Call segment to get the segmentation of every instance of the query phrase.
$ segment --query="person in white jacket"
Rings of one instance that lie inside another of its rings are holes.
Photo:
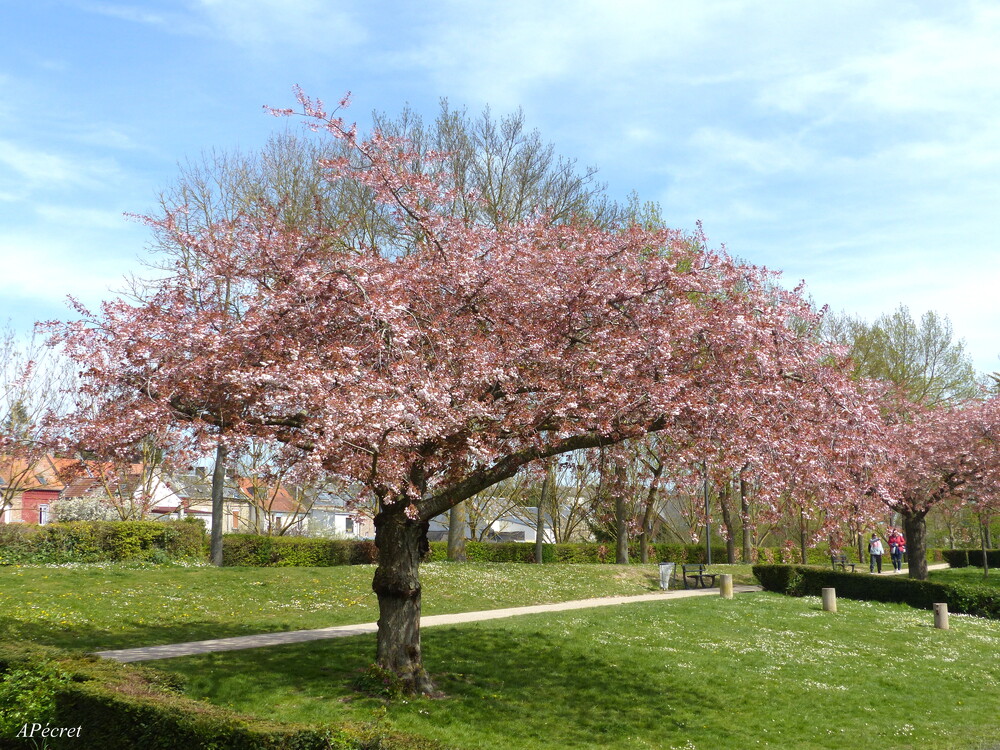
[[[877,566],[877,571],[880,575],[882,566],[882,557],[884,553],[884,548],[880,539],[877,534],[873,533],[870,540],[868,549],[870,558],[870,572],[874,573]]]

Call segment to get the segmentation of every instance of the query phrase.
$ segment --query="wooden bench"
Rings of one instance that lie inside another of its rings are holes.
[[[710,588],[715,586],[715,580],[719,574],[705,573],[705,565],[699,564],[697,565],[682,565],[682,571],[685,589],[692,588],[689,584],[689,579],[693,583],[695,588]]]
[[[849,561],[845,554],[839,555],[831,555],[831,561],[833,569],[835,570],[839,567],[842,571],[846,572],[849,565],[851,572],[855,572],[856,564]]]

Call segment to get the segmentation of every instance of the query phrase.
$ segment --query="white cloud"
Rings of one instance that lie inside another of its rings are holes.
[[[1000,80],[995,73],[1000,67],[1000,7],[976,4],[956,17],[912,20],[891,27],[878,50],[847,55],[827,67],[813,67],[783,76],[761,92],[761,104],[797,113],[821,110],[840,118],[846,108],[854,117],[860,113],[935,116],[952,113],[975,113],[976,109],[995,107],[1000,100]]]
[[[34,233],[5,233],[0,236],[0,266],[5,270],[0,276],[0,298],[31,300],[38,306],[48,307],[54,317],[64,310],[66,295],[73,295],[91,306],[108,296],[108,290],[121,288],[124,274],[128,269],[122,254],[116,254],[106,245],[89,244],[66,232],[60,233],[51,231],[45,235]]]
[[[0,192],[9,196],[25,197],[37,189],[43,187],[48,190],[64,187],[77,187],[96,188],[120,179],[120,168],[112,160],[87,158],[77,155],[68,156],[27,146],[7,140],[0,140],[0,166],[6,167],[9,174],[5,176],[0,171]]]
[[[205,18],[226,37],[242,46],[274,48],[289,45],[316,51],[334,52],[345,47],[353,47],[367,39],[367,32],[352,13],[343,6],[348,4],[327,0],[196,0],[196,6]]]
[[[48,224],[56,224],[77,229],[121,230],[127,227],[128,221],[121,213],[105,210],[70,206],[40,205],[35,208],[38,217]]]
[[[84,9],[97,14],[141,24],[165,27],[170,25],[171,18],[165,14],[151,11],[145,7],[112,3],[89,3],[84,5]]]
[[[795,135],[780,135],[770,138],[756,138],[721,128],[705,127],[694,132],[690,140],[691,147],[700,150],[705,157],[716,162],[723,162],[742,167],[759,174],[771,174],[781,172],[799,172],[814,169],[819,155],[812,149],[803,145]]]
[[[450,94],[467,100],[482,101],[507,109],[523,104],[538,92],[563,83],[575,88],[631,77],[636,83],[656,70],[649,65],[680,58],[709,31],[715,20],[743,2],[679,5],[643,0],[612,3],[597,0],[536,3],[528,0],[470,3],[455,0],[432,7],[415,32],[415,43],[396,51],[391,59],[400,67],[415,66],[423,70]]]

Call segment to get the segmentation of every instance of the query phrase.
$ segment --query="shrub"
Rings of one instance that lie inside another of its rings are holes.
[[[276,567],[290,567],[294,566],[317,567],[362,564],[374,564],[377,560],[377,549],[371,540],[344,540],[302,537],[276,537],[248,534],[228,534],[223,537],[223,558],[225,566]]]
[[[951,568],[957,568],[968,567],[970,563],[968,552],[967,550],[943,550],[942,553],[944,560],[949,564]]]
[[[162,561],[204,558],[205,541],[204,525],[180,521],[80,521],[49,524],[44,526],[17,524],[0,525],[0,564],[42,564],[76,562],[122,561]]]
[[[969,549],[968,556],[969,565],[973,567],[983,567],[983,550],[979,549]],[[991,549],[986,551],[986,558],[989,568],[995,568],[1000,567],[1000,550]]]
[[[944,560],[947,561],[952,568],[967,567],[983,567],[983,552],[980,548],[972,549],[940,550],[939,552]],[[1000,568],[1000,550],[992,549],[986,551],[986,559],[990,568]]]
[[[615,550],[613,545],[589,542],[582,543],[543,544],[543,563],[583,563],[606,564],[615,562]],[[471,562],[535,563],[535,542],[480,542],[469,540],[466,544],[467,559]],[[701,545],[651,544],[649,548],[649,559],[650,563],[663,562],[688,563],[704,562],[705,550]],[[447,560],[447,542],[430,542],[430,552],[426,558],[429,562]],[[636,563],[639,559],[639,543],[633,543],[630,547],[630,560]]]
[[[41,661],[29,667],[18,667],[0,675],[0,738],[15,737],[25,724],[36,723],[50,723],[55,719],[56,701],[56,691],[70,682],[70,675],[47,661]]]
[[[118,520],[119,517],[115,510],[97,498],[65,498],[57,501],[51,505],[50,510],[52,516],[56,522],[87,521],[103,520],[108,521]]]
[[[187,750],[191,748],[212,748],[216,750],[334,750],[400,750],[407,748],[430,750],[440,746],[432,741],[384,731],[378,724],[315,728],[246,717],[222,708],[202,703],[180,695],[178,678],[156,670],[120,664],[55,649],[21,643],[0,643],[0,717],[7,721],[0,730],[0,747],[13,746],[14,737],[24,722],[16,723],[23,716],[3,701],[4,685],[29,693],[17,705],[40,711],[27,721],[62,727],[81,727],[80,735],[64,742],[49,741],[48,747],[70,747],[82,750]]]
[[[752,571],[765,590],[796,596],[812,595],[820,596],[824,587],[835,587],[838,597],[861,600],[900,603],[923,609],[931,609],[934,603],[947,603],[950,611],[1000,620],[1000,596],[995,589],[961,584],[947,584],[917,580],[900,576],[885,577],[876,575],[835,571],[828,568],[796,565],[755,565]]]

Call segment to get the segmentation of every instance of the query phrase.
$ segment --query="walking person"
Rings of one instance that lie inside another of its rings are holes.
[[[887,540],[890,550],[890,554],[893,565],[895,571],[900,572],[902,567],[902,560],[905,549],[905,539],[898,529],[891,529]]]
[[[880,539],[877,534],[873,533],[870,540],[868,548],[870,559],[870,572],[876,572],[876,567],[879,574],[881,573],[882,563],[882,557],[884,553],[884,548]]]

